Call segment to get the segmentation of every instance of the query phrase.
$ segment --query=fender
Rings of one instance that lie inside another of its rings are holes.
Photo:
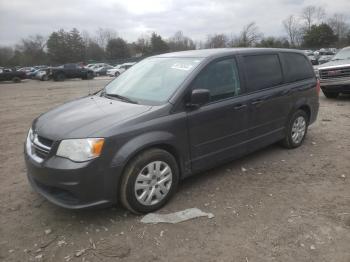
[[[308,99],[305,97],[300,97],[294,104],[291,109],[289,113],[286,122],[286,124],[287,126],[290,119],[290,118],[295,111],[302,107],[307,107],[309,110],[310,114],[310,118],[311,118],[312,110],[311,112],[311,107],[310,107]]]
[[[155,131],[147,133],[141,134],[133,138],[126,143],[120,148],[116,152],[111,162],[111,167],[124,167],[128,162],[131,159],[140,152],[148,148],[158,145],[167,145],[176,150],[177,153],[180,152],[179,151],[176,145],[176,139],[174,135],[168,132],[162,131]],[[180,168],[183,165],[179,162]],[[177,154],[178,155],[173,157],[179,156],[181,154]]]

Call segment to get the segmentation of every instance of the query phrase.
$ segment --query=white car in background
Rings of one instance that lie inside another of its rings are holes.
[[[107,70],[107,75],[113,77],[117,77],[125,71],[131,67],[135,64],[137,64],[134,62],[129,62],[131,63],[126,63],[119,65],[116,66],[111,69]]]
[[[114,68],[111,65],[105,64],[97,67],[92,68],[92,71],[93,69],[95,75],[98,76],[102,76],[106,75],[107,71],[108,70]]]
[[[41,68],[43,69],[39,69],[33,78],[38,80],[45,81],[49,80],[49,68]]]

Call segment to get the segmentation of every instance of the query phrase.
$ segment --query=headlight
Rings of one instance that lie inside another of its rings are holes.
[[[319,78],[319,69],[314,67],[314,72],[317,78]]]
[[[88,138],[86,139],[70,139],[61,141],[56,154],[58,156],[64,157],[77,162],[82,162],[90,160],[100,156],[104,143],[104,138]]]

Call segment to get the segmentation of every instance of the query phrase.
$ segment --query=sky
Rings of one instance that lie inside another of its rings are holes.
[[[87,31],[92,35],[100,28],[108,28],[117,31],[119,36],[129,41],[133,41],[143,34],[148,34],[154,31],[166,38],[170,37],[177,31],[181,30],[186,35],[195,40],[205,40],[207,35],[218,33],[224,33],[230,35],[235,35],[239,33],[243,26],[251,22],[255,22],[264,36],[286,36],[281,22],[291,14],[298,15],[305,6],[316,5],[324,7],[328,15],[335,13],[346,13],[350,8],[350,0],[220,0],[58,0],[54,1],[48,0],[0,0],[0,46],[12,45],[31,35],[40,34],[47,37],[51,32],[61,29],[69,30],[74,27],[81,31]]]

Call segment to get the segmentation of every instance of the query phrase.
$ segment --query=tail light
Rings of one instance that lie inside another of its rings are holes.
[[[321,80],[317,79],[316,90],[317,94],[319,95],[321,87],[320,86],[320,81]]]

